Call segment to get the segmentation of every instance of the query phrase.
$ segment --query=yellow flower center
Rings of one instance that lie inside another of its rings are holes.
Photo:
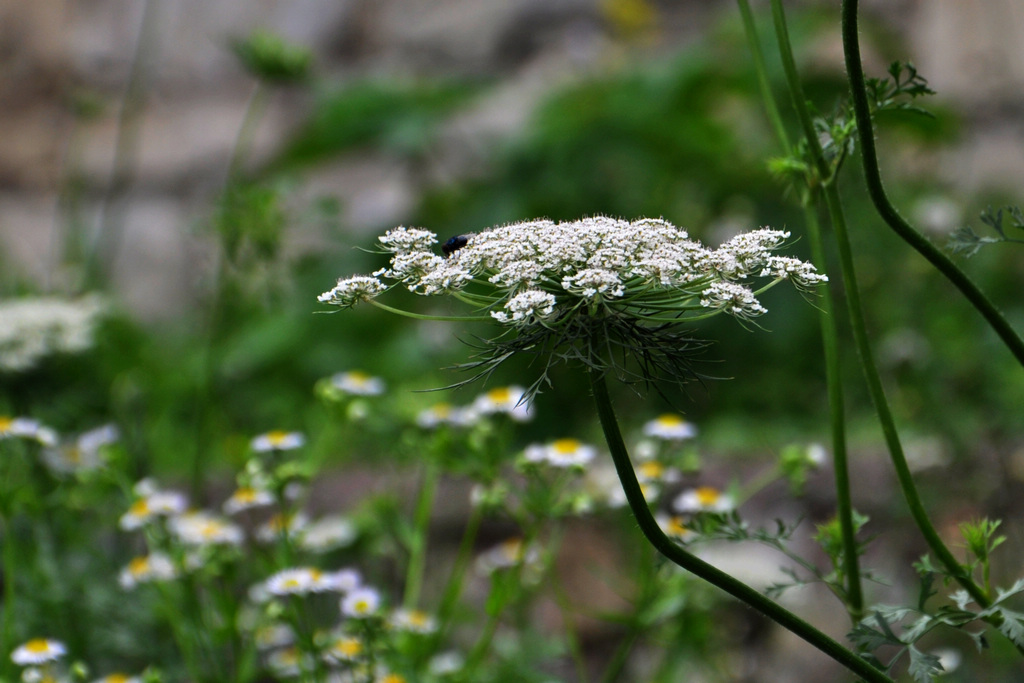
[[[382,683],[406,683],[406,679],[400,675],[396,674],[387,674],[382,680],[381,678]]]
[[[51,648],[48,640],[40,638],[29,640],[25,645],[25,648],[30,652],[34,654],[41,654],[49,652]]]
[[[509,401],[511,397],[511,392],[509,388],[505,387],[502,387],[491,390],[485,395],[489,400],[495,403],[504,403]]]
[[[144,517],[149,515],[151,511],[147,499],[143,498],[134,502],[129,509],[129,514],[138,517]]]
[[[344,374],[346,379],[346,380],[357,385],[362,385],[367,383],[371,378],[370,374],[360,371],[351,371]]]
[[[695,491],[698,502],[703,506],[711,506],[718,502],[721,494],[718,490],[712,487],[700,487]]]
[[[335,648],[343,657],[355,657],[362,653],[363,647],[362,643],[358,640],[353,638],[341,638],[335,642]]]
[[[681,536],[687,534],[689,531],[683,522],[683,518],[680,516],[674,516],[669,519],[666,530],[668,534],[672,535]]]
[[[434,415],[440,418],[444,418],[448,417],[451,413],[452,408],[450,404],[444,403],[437,403],[432,408]]]
[[[516,562],[520,560],[522,556],[522,539],[514,538],[504,541],[501,545],[501,549],[502,553],[507,560],[511,562]]]
[[[256,493],[255,489],[248,487],[244,487],[237,490],[233,496],[237,501],[245,503],[253,502],[256,498]]]
[[[580,442],[575,439],[567,438],[569,439],[560,439],[554,442],[552,445],[555,451],[564,455],[576,452],[580,447]]]
[[[10,429],[13,424],[14,420],[7,416],[0,416],[0,433],[6,432]]]
[[[641,476],[648,479],[658,479],[663,475],[665,467],[661,463],[653,461],[649,461],[641,464],[638,469]]]
[[[125,683],[129,678],[127,675],[118,673],[107,675],[104,679],[103,678],[104,683]]]
[[[671,414],[665,414],[657,417],[657,422],[663,426],[668,427],[678,427],[684,423],[683,419],[677,415]]]
[[[143,575],[149,571],[150,565],[150,561],[148,557],[144,556],[140,556],[131,560],[128,566],[129,573],[135,576]]]
[[[275,446],[280,445],[288,436],[288,432],[281,430],[276,430],[269,432],[265,435],[268,442]]]

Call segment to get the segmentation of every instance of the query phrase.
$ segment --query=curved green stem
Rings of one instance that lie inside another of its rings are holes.
[[[899,213],[888,198],[882,183],[875,145],[871,116],[860,55],[858,31],[857,0],[842,0],[842,32],[847,74],[851,89],[851,99],[855,115],[868,192],[879,214],[890,228],[952,282],[985,319],[1019,362],[1024,366],[1024,341],[982,291],[943,252],[909,224]]]
[[[820,299],[819,319],[824,353],[836,491],[837,515],[843,547],[843,570],[846,574],[845,601],[850,616],[856,623],[863,615],[863,594],[850,485],[844,409],[844,400],[837,326],[830,295]],[[777,0],[772,1],[772,10],[777,39],[789,89],[802,127],[815,159],[815,164],[819,174],[828,174],[828,169],[815,133],[800,79],[797,73],[783,8]],[[810,204],[812,193],[810,189],[803,205],[814,266],[821,272],[825,272],[826,261],[820,225],[815,211]],[[790,144],[782,132],[781,141],[788,150]]]
[[[900,486],[909,510],[926,543],[951,576],[964,588],[979,605],[987,608],[991,603],[991,599],[973,580],[968,569],[959,563],[946,546],[932,524],[921,500],[905,457],[893,416],[883,388],[867,335],[866,327],[847,230],[837,190],[831,183],[824,190],[836,236],[846,294],[846,305],[860,362]]]
[[[591,369],[589,373],[592,390],[601,425],[619,477],[634,517],[648,541],[669,560],[741,601],[797,635],[869,683],[893,683],[892,679],[863,659],[801,618],[777,604],[749,586],[686,551],[663,532],[653,516],[644,497],[621,435],[608,392],[604,376],[599,370]]]

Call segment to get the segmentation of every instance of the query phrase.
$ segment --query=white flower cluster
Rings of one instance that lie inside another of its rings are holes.
[[[386,286],[375,277],[363,276],[357,276],[346,279],[340,279],[334,288],[320,295],[317,299],[322,303],[326,303],[345,308],[350,307],[361,301],[367,301],[386,290]]]
[[[0,371],[16,372],[34,368],[43,357],[58,353],[75,353],[85,351],[93,345],[95,323],[105,308],[98,297],[87,297],[76,301],[45,297],[34,297],[9,300],[0,302]]]
[[[598,305],[659,322],[680,321],[718,311],[746,319],[766,312],[747,283],[757,277],[792,281],[801,289],[828,281],[811,264],[771,253],[784,245],[790,233],[764,228],[739,235],[713,250],[689,238],[687,232],[662,219],[623,220],[600,216],[562,223],[540,220],[509,224],[462,237],[446,258],[431,251],[437,240],[435,233],[416,228],[395,227],[379,239],[383,249],[392,254],[390,266],[376,271],[372,277],[361,276],[340,280],[335,288],[319,297],[321,302],[347,307],[372,298],[387,288],[379,277],[402,283],[412,292],[427,295],[454,294],[483,308],[501,323],[523,327],[558,319],[560,313],[576,307],[592,313]]]

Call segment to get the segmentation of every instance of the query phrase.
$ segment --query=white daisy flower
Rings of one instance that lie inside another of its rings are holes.
[[[331,583],[333,591],[345,593],[356,590],[362,586],[362,576],[358,570],[349,568],[344,568],[328,573],[327,580]]]
[[[444,425],[455,427],[466,427],[476,423],[477,415],[471,408],[459,408],[443,402],[434,405],[420,412],[416,418],[416,424],[425,429],[434,429]]]
[[[364,586],[348,592],[340,603],[341,613],[345,616],[355,618],[368,618],[376,615],[381,605],[381,597],[378,591],[368,586]]]
[[[456,673],[462,669],[465,664],[465,659],[461,654],[453,650],[449,650],[440,653],[431,658],[427,667],[429,672],[436,676],[444,676]]]
[[[551,466],[560,468],[581,467],[589,463],[596,455],[597,451],[595,447],[583,443],[575,439],[560,439],[545,445],[531,445],[526,448],[524,456],[527,461],[545,463]]]
[[[35,638],[17,647],[11,654],[12,661],[19,666],[25,666],[38,665],[56,661],[63,657],[67,652],[66,646],[60,641],[44,638]]]
[[[313,660],[308,654],[302,653],[294,645],[270,652],[266,657],[266,666],[279,677],[286,678],[294,678],[300,676],[305,671],[313,669]]]
[[[683,440],[695,437],[698,431],[694,425],[675,414],[664,414],[644,424],[643,432],[646,436],[666,440]]]
[[[655,519],[659,526],[666,535],[681,542],[686,542],[697,536],[697,533],[686,526],[686,519],[680,515],[667,515],[663,513],[656,513]]]
[[[636,465],[635,470],[638,480],[642,483],[651,483],[672,484],[678,482],[681,478],[680,470],[666,466],[662,463],[655,460],[647,460]]]
[[[735,501],[732,496],[728,495],[713,487],[703,486],[693,489],[685,490],[675,498],[672,504],[673,509],[681,513],[714,512],[729,512],[735,508]]]
[[[521,386],[512,386],[495,388],[477,397],[473,404],[474,410],[483,415],[504,414],[519,422],[529,421],[532,417],[531,409],[525,397],[525,390]]]
[[[396,609],[390,616],[388,620],[389,625],[396,630],[405,631],[418,634],[429,634],[437,631],[437,621],[433,616],[425,612],[419,610],[401,609]]]
[[[336,586],[330,574],[311,567],[298,567],[281,570],[270,577],[263,583],[268,594],[276,596],[297,595],[332,591],[336,590]]]
[[[198,546],[221,545],[241,545],[244,539],[244,534],[242,528],[231,522],[208,512],[200,511],[186,513],[172,518],[168,522],[168,530],[183,543],[187,545]]]
[[[333,387],[347,394],[365,396],[373,396],[382,394],[385,390],[385,383],[381,378],[375,377],[361,371],[348,371],[333,375],[330,380]]]
[[[0,440],[7,438],[22,438],[36,441],[44,446],[53,447],[57,445],[58,439],[56,432],[52,429],[31,418],[5,416],[0,414]]]
[[[522,538],[513,537],[486,551],[479,555],[476,560],[476,568],[481,574],[488,575],[498,570],[510,568],[522,564],[535,564],[541,556],[535,547],[525,547]]]
[[[262,651],[289,646],[294,644],[296,638],[294,630],[290,625],[284,623],[277,622],[264,625],[257,629],[254,634],[254,638],[257,648]]]
[[[113,425],[106,425],[81,434],[72,441],[45,449],[42,454],[43,461],[52,471],[65,474],[80,471],[94,470],[102,466],[104,462],[102,449],[106,446],[116,442],[119,438],[118,429]]]
[[[366,648],[363,640],[357,637],[348,635],[340,635],[332,640],[327,646],[324,651],[324,657],[329,661],[333,663],[349,663],[358,661],[364,656]]]
[[[161,517],[167,518],[183,513],[187,507],[187,498],[181,493],[169,490],[152,490],[134,501],[127,512],[120,517],[119,524],[121,529],[127,531],[136,530]],[[149,485],[142,486],[142,490],[150,490]]]
[[[298,540],[299,545],[305,550],[320,553],[351,545],[359,535],[356,525],[347,516],[335,515],[313,521],[303,528]]]
[[[308,516],[301,512],[283,514],[279,513],[274,515],[254,531],[256,539],[264,543],[273,543],[281,540],[282,534],[286,534],[289,538],[296,538],[305,528],[308,524]]]
[[[142,683],[142,678],[138,676],[131,676],[121,673],[112,673],[93,681],[93,683]]]
[[[247,510],[261,508],[271,506],[276,502],[272,493],[264,489],[249,487],[240,487],[234,491],[230,497],[224,503],[222,508],[225,513],[231,515]]]
[[[289,432],[281,430],[275,430],[260,435],[254,438],[250,445],[251,449],[256,452],[283,451],[296,449],[302,447],[305,443],[305,438],[303,434],[299,432]]]
[[[177,576],[178,572],[171,559],[166,554],[155,551],[148,555],[136,557],[119,573],[119,584],[126,590],[130,590],[141,584],[159,581],[171,580]]]

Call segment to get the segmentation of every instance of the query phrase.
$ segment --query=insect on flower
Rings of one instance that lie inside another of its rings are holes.
[[[445,257],[450,257],[452,253],[468,245],[469,235],[458,235],[450,238],[442,245],[441,249]]]

